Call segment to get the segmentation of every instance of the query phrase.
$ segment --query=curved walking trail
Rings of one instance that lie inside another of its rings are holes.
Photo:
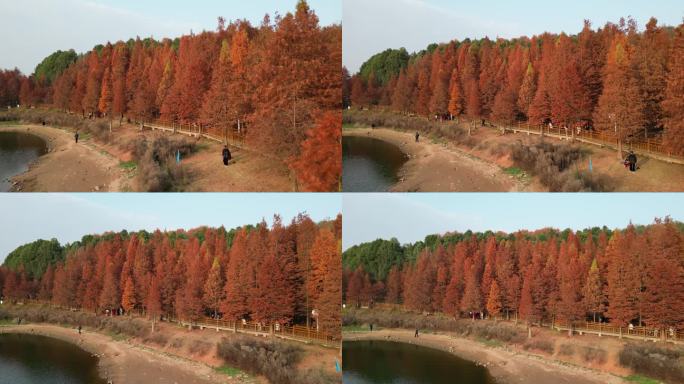
[[[16,125],[18,126],[0,127],[0,131],[28,133],[38,136],[45,140],[48,146],[48,153],[38,158],[35,162],[31,164],[28,171],[12,178],[12,191],[33,192],[77,192],[100,191],[117,191],[124,176],[123,172],[118,166],[118,159],[104,151],[97,148],[87,140],[79,140],[78,144],[74,141],[73,132],[46,126],[30,125]]]
[[[1,126],[0,131],[29,133],[40,137],[48,143],[48,153],[40,157],[31,164],[28,171],[11,179],[12,186],[10,190],[16,192],[107,192],[134,191],[139,189],[136,180],[141,176],[122,168],[120,162],[131,160],[131,154],[122,148],[128,148],[133,140],[140,140],[141,135],[148,137],[166,136],[170,133],[145,131],[142,135],[135,127],[126,125],[115,128],[113,140],[107,144],[101,144],[83,134],[76,144],[73,130],[57,128],[47,126],[18,124],[13,126]],[[289,178],[289,172],[285,164],[260,154],[238,149],[233,151],[233,159],[228,166],[224,166],[221,160],[222,145],[211,141],[201,141],[197,146],[197,151],[187,158],[182,159],[182,165],[187,171],[189,182],[185,189],[192,192],[208,191],[213,192],[270,192],[279,191],[288,192],[292,190],[292,184]]]
[[[448,334],[432,333],[421,333],[418,338],[414,338],[414,330],[390,329],[384,329],[373,332],[345,333],[343,337],[345,341],[364,340],[384,340],[408,343],[441,350],[451,353],[458,357],[472,361],[489,369],[490,373],[499,381],[503,383],[569,384],[620,384],[625,382],[620,378],[606,373],[547,360],[537,356],[525,353],[517,352],[504,348],[488,347],[475,341],[457,337]]]
[[[395,192],[447,192],[451,191],[472,192],[493,192],[520,191],[525,189],[524,185],[514,178],[504,173],[498,165],[490,163],[450,146],[431,142],[430,138],[422,136],[417,144],[413,134],[386,128],[353,128],[342,131],[344,136],[361,136],[375,138],[389,142],[397,146],[408,155],[409,159],[400,171],[400,181],[390,189]]]
[[[84,330],[80,336],[75,329],[65,328],[53,325],[39,324],[26,324],[28,325],[0,327],[0,333],[22,333],[42,335],[59,339],[75,344],[99,357],[99,368],[102,376],[113,384],[123,383],[140,384],[154,383],[167,384],[181,383],[198,384],[237,382],[237,378],[230,378],[215,372],[212,368],[203,364],[161,353],[147,347],[143,347],[123,341],[116,341],[104,335]]]

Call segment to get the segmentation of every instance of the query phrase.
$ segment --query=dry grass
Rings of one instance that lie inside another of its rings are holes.
[[[684,382],[684,350],[680,347],[667,347],[643,342],[645,343],[628,343],[619,354],[620,364],[631,369],[638,374],[659,379],[669,383],[680,383]]]
[[[575,164],[587,154],[579,146],[564,144],[554,144],[541,139],[536,144],[530,145],[520,142],[510,147],[511,158],[517,166],[538,177],[543,184],[548,187],[551,192],[608,192],[614,190],[613,183],[605,176],[578,170]]]
[[[368,111],[356,110],[345,110],[343,113],[343,124],[348,125],[357,125],[367,127],[385,127],[413,133],[419,131],[423,135],[429,135],[434,139],[443,139],[463,144],[473,144],[468,136],[466,131],[458,124],[452,121],[438,121],[430,120],[424,117],[414,116],[409,116],[392,112],[380,110],[372,110]]]
[[[33,305],[31,306],[18,306],[8,307],[7,311],[12,318],[23,320],[36,323],[47,323],[64,325],[74,327],[79,325],[100,331],[104,333],[129,337],[144,337],[148,335],[151,329],[150,324],[146,321],[139,319],[122,316],[123,317],[108,317],[100,316],[90,313],[69,311],[69,310],[53,308],[45,305]]]
[[[184,137],[156,137],[149,139],[142,134],[138,139],[129,143],[127,150],[132,153],[138,168],[138,178],[140,190],[151,192],[182,192],[190,182],[188,174],[182,165],[176,163],[176,154],[180,153],[183,158],[196,150],[196,144],[194,140]]]
[[[426,316],[419,314],[400,311],[388,311],[357,309],[346,309],[343,314],[343,326],[372,324],[388,328],[396,328],[430,330],[453,332],[457,333],[464,337],[472,337],[477,339],[494,340],[509,343],[522,343],[525,339],[525,332],[514,325],[502,322],[480,321],[473,321],[466,319],[456,319],[442,315]]]
[[[226,363],[251,373],[266,376],[270,382],[287,384],[296,382],[297,376],[296,365],[301,358],[302,349],[289,344],[273,341],[260,340],[254,337],[238,335],[230,338],[223,338],[218,345],[218,354]]]
[[[543,338],[536,338],[526,341],[523,345],[523,350],[533,350],[540,351],[546,353],[550,355],[554,353],[554,343],[550,340]]]
[[[109,122],[105,120],[90,119],[86,119],[79,115],[65,113],[61,111],[42,109],[14,109],[0,114],[0,120],[10,121],[15,120],[39,125],[44,123],[51,126],[75,129],[81,133],[89,133],[100,141],[107,143],[111,140],[109,129]]]

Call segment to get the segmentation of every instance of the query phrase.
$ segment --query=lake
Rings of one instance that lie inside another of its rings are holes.
[[[21,334],[0,334],[0,384],[103,384],[107,382],[99,376],[97,367],[98,359],[86,351],[73,344],[60,340],[39,335]]]
[[[373,384],[377,383],[390,384],[496,384],[486,368],[443,351],[410,344],[388,341],[344,341],[343,346],[343,384]]]
[[[30,164],[39,157],[47,153],[47,143],[41,138],[37,136],[29,134],[16,132],[0,132],[0,192],[5,192],[9,190],[11,186],[9,179],[28,170]]]
[[[385,141],[370,137],[352,136],[343,136],[342,142],[343,148],[343,192],[381,192],[389,190],[393,185],[399,181],[398,173],[409,157],[398,147]]]

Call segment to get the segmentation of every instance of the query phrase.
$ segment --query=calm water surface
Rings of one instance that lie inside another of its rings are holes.
[[[398,181],[398,173],[400,169],[409,158],[398,147],[385,141],[369,137],[344,136],[342,140],[343,146],[343,191],[348,192],[379,192],[386,191]]]
[[[43,139],[37,136],[29,134],[16,132],[0,132],[0,192],[8,191],[11,186],[9,179],[28,170],[29,164],[47,152],[47,144]]]
[[[0,384],[103,384],[107,382],[99,376],[97,367],[98,359],[75,345],[60,340],[38,335],[14,334],[0,334]]]
[[[343,384],[374,384],[378,383],[389,384],[492,384],[496,383],[486,368],[477,365],[472,362],[461,359],[449,353],[442,351],[410,344],[387,341],[351,341],[343,343]]]

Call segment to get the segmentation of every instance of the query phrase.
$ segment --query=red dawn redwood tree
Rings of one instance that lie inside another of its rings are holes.
[[[461,86],[459,73],[457,68],[454,68],[450,78],[449,87],[449,99],[448,110],[452,117],[456,117],[460,116],[463,112],[464,108],[463,95],[462,87]]]
[[[161,300],[159,279],[156,274],[150,281],[150,285],[146,303],[147,312],[148,316],[152,319],[152,332],[154,332],[155,324],[159,317],[162,313],[162,305]]]
[[[604,310],[604,306],[605,298],[603,292],[603,285],[601,281],[598,264],[596,258],[592,262],[583,290],[583,302],[585,311],[592,314],[594,323],[597,321],[597,314],[601,314]]]
[[[649,227],[646,235],[650,240],[648,254],[648,265],[646,269],[645,287],[645,309],[643,317],[647,326],[669,329],[681,329],[684,323],[684,262],[681,257],[684,252],[684,243],[681,232],[676,228],[676,224],[671,219],[667,218],[663,220],[657,220],[655,224]]]
[[[665,116],[664,124],[666,129],[665,134],[665,142],[669,150],[673,153],[679,155],[684,155],[684,23],[676,29],[675,37],[672,46],[668,66],[670,71],[667,80],[665,95],[662,105]]]
[[[247,242],[248,234],[243,228],[236,233],[230,253],[230,257],[226,271],[225,297],[221,305],[221,310],[227,319],[243,319],[249,312],[247,301],[248,297],[248,290],[250,287],[250,267],[248,264],[248,257]]]
[[[218,258],[214,258],[212,265],[203,287],[203,300],[205,307],[211,309],[215,318],[218,317],[219,306],[224,296],[224,282],[222,269]]]
[[[395,264],[390,270],[387,277],[387,292],[385,300],[389,303],[394,304],[399,304],[402,296],[402,276],[401,272]]]
[[[594,117],[597,127],[605,131],[614,132],[618,139],[618,151],[617,156],[622,160],[622,142],[629,136],[635,133],[642,128],[644,122],[643,111],[643,103],[633,68],[634,47],[624,34],[618,34],[613,38],[604,70],[604,87]]]
[[[521,86],[519,90],[517,102],[517,106],[520,112],[527,118],[529,115],[529,109],[535,96],[536,90],[536,73],[533,66],[530,61],[527,65]]]
[[[303,141],[299,157],[293,161],[291,166],[295,171],[298,180],[306,191],[320,192],[340,190],[342,166],[341,161],[341,127],[342,117],[340,113],[334,112],[327,112],[318,119],[315,126],[307,132],[307,139]]]
[[[472,260],[468,260],[465,265],[465,283],[464,292],[461,303],[461,311],[468,312],[472,315],[473,320],[475,319],[476,313],[481,312],[483,308],[482,297],[480,291],[477,267]]]
[[[122,307],[127,313],[131,311],[136,307],[137,303],[135,295],[135,288],[132,276],[128,275],[129,276],[125,278],[123,288],[121,302]]]
[[[496,318],[501,314],[502,306],[499,287],[497,282],[494,280],[489,291],[486,306],[487,311],[489,315]]]
[[[126,79],[128,64],[128,51],[124,43],[117,43],[114,47],[112,56],[111,69],[112,95],[112,113],[117,116],[119,116],[119,125],[121,125],[123,117],[126,112]]]

